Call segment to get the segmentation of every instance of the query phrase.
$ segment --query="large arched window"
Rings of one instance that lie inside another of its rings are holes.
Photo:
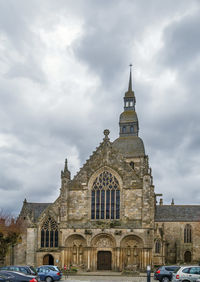
[[[93,183],[91,194],[91,219],[119,219],[120,217],[120,192],[119,183],[116,177],[111,174],[110,172],[106,171],[104,171],[97,177]]]
[[[191,243],[192,241],[192,232],[191,225],[190,224],[186,224],[185,228],[184,229],[184,243]]]
[[[51,218],[49,217],[43,224],[41,230],[41,247],[46,247],[51,248],[58,247],[58,226],[56,222]]]

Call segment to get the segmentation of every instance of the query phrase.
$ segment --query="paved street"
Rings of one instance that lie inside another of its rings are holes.
[[[67,278],[66,277],[66,281],[64,276],[62,280],[62,281],[75,282],[83,281],[88,282],[94,281],[95,282],[118,282],[116,281],[123,282],[130,282],[128,281],[135,282],[146,282],[147,280],[147,278],[145,277],[133,277],[115,276],[71,276]],[[152,277],[151,280],[153,282],[154,280]]]

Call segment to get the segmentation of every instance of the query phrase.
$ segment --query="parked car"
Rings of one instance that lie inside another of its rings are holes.
[[[12,276],[8,274],[7,275],[3,274],[0,273],[0,282],[12,282],[13,276]]]
[[[62,277],[60,271],[58,271],[52,267],[50,266],[42,266],[37,268],[37,272],[40,280],[43,281],[50,282],[55,281],[59,281],[61,278]]]
[[[0,270],[5,270],[18,271],[24,273],[24,274],[37,275],[37,271],[34,268],[34,267],[26,265],[25,266],[11,265],[12,266],[8,266],[0,267]]]
[[[179,281],[186,282],[191,282],[195,281],[195,282],[199,279],[200,281],[200,266],[182,266],[173,273],[173,277],[172,281],[175,282]]]
[[[61,277],[61,279],[63,274],[61,270],[58,266],[52,265],[43,265],[38,268],[40,268],[44,267],[42,268],[48,268],[53,269],[58,272],[60,272]]]
[[[22,281],[31,282],[38,282],[37,276],[24,274],[25,273],[15,271],[7,270],[1,270],[0,273],[1,274],[8,277],[9,281],[12,282],[24,282]]]
[[[160,266],[154,273],[154,278],[155,280],[159,280],[161,282],[168,282],[172,280],[173,272],[177,270],[180,267],[178,266]]]

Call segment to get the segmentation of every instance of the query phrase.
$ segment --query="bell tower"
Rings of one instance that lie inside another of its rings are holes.
[[[131,70],[132,66],[130,63],[130,74],[128,87],[128,91],[126,93],[125,91],[124,102],[124,111],[120,116],[119,127],[120,125],[120,137],[134,136],[138,136],[138,134],[139,128],[137,115],[135,111],[135,107],[136,101],[134,92],[132,89],[132,72]]]

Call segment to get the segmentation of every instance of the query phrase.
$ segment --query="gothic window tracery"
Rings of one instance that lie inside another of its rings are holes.
[[[58,226],[56,222],[50,217],[43,223],[41,230],[41,247],[46,247],[51,248],[58,247]]]
[[[161,244],[160,240],[156,240],[155,245],[155,252],[156,254],[160,254],[161,248]]]
[[[184,243],[191,243],[192,241],[192,229],[190,224],[186,224],[185,228],[184,229]]]
[[[91,218],[94,219],[119,219],[120,217],[120,190],[119,183],[116,177],[112,175],[113,174],[107,171],[104,171],[97,177],[93,183],[91,194]]]

